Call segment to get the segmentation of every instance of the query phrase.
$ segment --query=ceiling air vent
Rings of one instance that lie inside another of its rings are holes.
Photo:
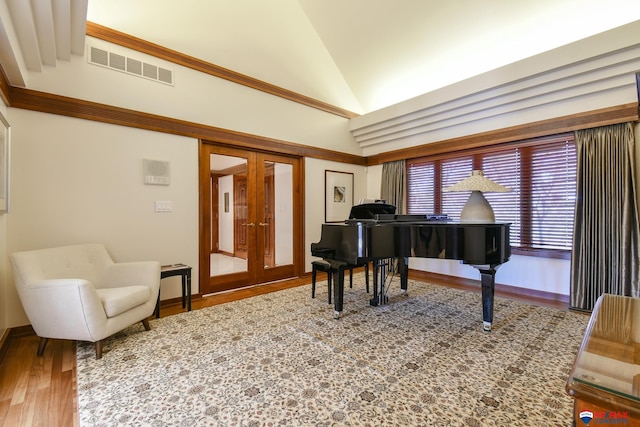
[[[94,47],[89,48],[88,62],[92,64],[108,68],[159,82],[165,84],[174,86],[173,77],[173,71],[135,59]]]

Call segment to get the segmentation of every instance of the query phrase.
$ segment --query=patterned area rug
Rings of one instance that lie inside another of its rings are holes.
[[[151,321],[152,331],[146,332],[137,324],[105,341],[103,359],[95,360],[94,345],[79,343],[77,364],[79,417],[81,426],[529,426],[571,426],[572,400],[563,389],[588,321],[587,316],[496,298],[492,333],[483,332],[480,294],[410,280],[408,295],[401,294],[397,283],[390,287],[390,304],[372,308],[361,275],[354,276],[354,288],[345,290],[345,310],[341,319],[333,320],[333,307],[327,304],[326,283],[320,282],[315,300],[308,285]]]

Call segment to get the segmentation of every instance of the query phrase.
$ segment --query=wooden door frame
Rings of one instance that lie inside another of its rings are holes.
[[[293,266],[292,277],[299,277],[304,271],[304,191],[304,165],[303,158],[299,156],[284,155],[279,153],[260,150],[249,150],[228,144],[204,140],[199,140],[199,289],[201,294],[213,293],[245,286],[253,285],[248,274],[238,274],[223,284],[214,284],[210,275],[211,233],[212,220],[211,213],[211,172],[210,155],[214,146],[216,154],[236,156],[239,149],[248,152],[261,153],[291,160],[294,167],[292,172],[293,186]],[[276,275],[279,271],[277,267],[271,273]],[[267,281],[277,279],[271,279],[267,276]]]
[[[265,255],[264,263],[271,267],[275,267],[275,224],[270,222],[273,220],[273,213],[275,209],[275,190],[274,186],[275,182],[274,167],[272,164],[270,171],[264,170],[269,173],[264,176],[264,189],[263,194],[265,197],[264,203],[265,207],[265,212],[268,211],[270,215],[270,218],[265,218],[264,223],[267,223],[266,227],[264,231],[265,235],[264,247]]]

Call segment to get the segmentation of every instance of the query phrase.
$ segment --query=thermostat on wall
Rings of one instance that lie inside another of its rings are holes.
[[[155,185],[170,185],[170,175],[169,162],[156,160],[143,159],[143,164],[144,184]]]

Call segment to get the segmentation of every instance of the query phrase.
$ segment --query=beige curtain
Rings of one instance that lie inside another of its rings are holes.
[[[627,123],[578,131],[575,135],[577,154],[577,193],[571,275],[570,305],[575,309],[592,310],[597,299],[602,293],[639,297],[638,216],[635,176],[635,154],[633,128],[631,123]]]
[[[405,211],[404,200],[406,185],[406,181],[405,177],[406,173],[405,163],[404,159],[399,161],[389,162],[383,164],[381,184],[381,199],[385,200],[389,204],[396,206],[396,214],[403,214]]]

